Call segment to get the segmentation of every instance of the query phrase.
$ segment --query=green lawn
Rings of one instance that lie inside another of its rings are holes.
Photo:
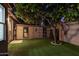
[[[8,49],[9,55],[17,55],[22,56],[20,55],[24,56],[22,55],[26,56],[24,55],[29,56],[71,56],[76,55],[74,56],[79,56],[79,46],[75,46],[67,43],[63,43],[62,45],[56,45],[58,46],[51,45],[49,41],[47,40],[43,40],[37,39],[39,40],[23,40],[23,42],[21,43],[9,44]]]

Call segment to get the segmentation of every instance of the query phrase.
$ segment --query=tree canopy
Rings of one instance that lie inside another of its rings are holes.
[[[57,21],[59,21],[62,16],[66,17],[65,18],[65,21],[76,21],[77,19],[78,17],[79,19],[79,4],[67,4],[69,3],[65,4],[61,3],[63,4],[52,3],[48,4],[43,3],[39,4],[33,4],[31,3],[27,4],[23,3],[25,4],[16,4],[16,16],[22,19],[24,19],[22,20],[26,23],[30,23],[28,24],[32,23],[31,24],[37,23],[36,24],[40,22],[41,20],[42,22],[42,19],[52,20]]]

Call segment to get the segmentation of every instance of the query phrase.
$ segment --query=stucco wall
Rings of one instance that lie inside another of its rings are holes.
[[[66,37],[66,34],[64,37],[64,41],[74,44],[79,45],[79,24],[76,22],[72,22],[74,23],[69,24],[69,30]]]

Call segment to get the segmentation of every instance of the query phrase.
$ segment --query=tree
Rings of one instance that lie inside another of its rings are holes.
[[[42,20],[40,19],[48,17],[51,18],[53,20],[57,21],[63,16],[64,16],[66,21],[70,21],[77,20],[75,19],[79,17],[79,4],[16,4],[16,13],[17,17],[18,17],[24,20],[24,22],[29,23],[33,23],[33,24],[38,22],[35,21]],[[48,18],[48,20],[49,20],[49,19]]]

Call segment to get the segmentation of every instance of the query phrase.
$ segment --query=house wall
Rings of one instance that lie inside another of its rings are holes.
[[[7,13],[8,11],[7,15],[8,14],[7,20],[8,28],[8,42],[12,41],[12,40],[16,39],[15,35],[16,37],[15,30],[16,32],[15,26],[16,28],[16,23],[19,23],[16,16],[14,15],[12,7],[8,4],[6,4],[8,5],[7,9],[8,7]],[[6,6],[6,5],[5,5],[5,6]]]
[[[8,42],[13,40],[13,19],[12,18],[8,16],[8,20],[7,18],[8,22]]]
[[[40,27],[29,25],[17,24],[17,34],[16,32],[17,36],[16,39],[27,39],[39,38],[43,38],[43,29],[44,28]],[[24,35],[23,30],[24,27],[28,27],[28,32],[27,34],[26,32],[27,36],[26,38],[22,35]]]
[[[64,41],[67,42],[77,45],[79,45],[79,23],[78,22],[74,22],[69,24],[68,22],[69,28],[69,30],[66,37],[66,34],[64,37]]]

